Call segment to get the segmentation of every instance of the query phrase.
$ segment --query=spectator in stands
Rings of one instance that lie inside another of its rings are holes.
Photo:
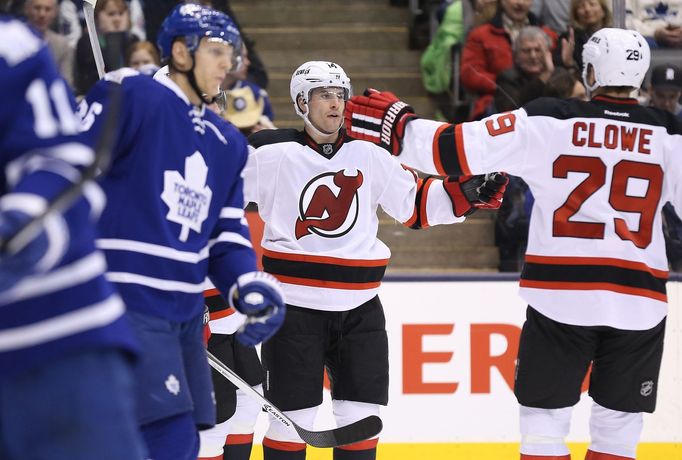
[[[473,22],[474,27],[484,24],[490,21],[495,15],[497,11],[497,6],[498,0],[471,0],[474,15]]]
[[[263,104],[263,115],[268,118],[271,123],[274,119],[274,114],[269,96],[267,92],[257,84],[247,80],[249,69],[251,63],[247,46],[243,43],[242,50],[242,63],[236,70],[229,72],[222,84],[222,89],[228,92],[240,89],[248,88],[248,91],[251,91],[254,100],[260,104],[261,100]]]
[[[141,0],[126,0],[128,4],[130,23],[130,32],[142,41],[147,40],[145,18],[142,3],[145,3]]]
[[[494,106],[489,112],[499,112],[513,110],[542,95],[546,83],[554,73],[551,50],[551,38],[538,26],[528,26],[521,29],[512,46],[514,67],[500,73],[497,79],[497,88],[495,92]],[[505,199],[496,219],[495,230],[495,242],[498,247],[500,256],[499,270],[503,272],[515,272],[520,270],[526,248],[530,211],[530,206],[526,205],[530,194],[527,184],[519,177],[510,176],[510,181],[505,194]]]
[[[651,72],[649,87],[649,105],[669,112],[682,119],[682,106],[679,101],[682,94],[682,69],[674,65],[665,64],[654,67]],[[671,270],[676,271],[682,271],[682,222],[671,204],[667,203],[663,209],[663,222],[666,248],[666,252]]]
[[[265,106],[263,98],[256,98],[251,88],[248,86],[224,92],[225,103],[225,109],[222,113],[223,117],[237,127],[246,136],[265,129],[276,129],[270,118],[264,114],[264,110]]]
[[[566,69],[562,67],[558,67],[546,83],[544,89],[542,96],[547,97],[555,97],[564,99],[575,98],[586,101],[588,100],[585,87],[577,73],[571,70]]]
[[[682,48],[682,0],[659,1],[649,0],[626,0],[626,27],[637,30],[648,40],[651,47]]]
[[[491,113],[510,111],[521,107],[532,100],[542,95],[546,83],[552,75],[555,69],[552,61],[551,44],[551,38],[540,28],[536,26],[527,26],[522,29],[512,45],[514,67],[501,72],[498,76],[496,82],[497,86],[494,98],[494,107]]]
[[[478,119],[486,115],[491,104],[496,87],[496,78],[499,73],[512,67],[513,63],[511,43],[523,27],[529,25],[541,26],[539,20],[530,12],[531,0],[499,0],[497,14],[487,23],[474,28],[466,39],[462,54],[461,75],[461,81],[466,90],[478,93],[472,109],[471,118]],[[542,27],[554,41],[556,35],[550,28]]]
[[[109,72],[125,66],[127,51],[130,46],[139,40],[136,36],[129,32],[131,27],[128,5],[125,0],[99,0],[95,8],[95,21],[104,59],[105,70]],[[78,41],[76,52],[76,71],[74,77],[76,93],[80,95],[85,94],[99,78],[91,48],[88,35],[84,33]]]
[[[682,271],[682,221],[678,216],[672,204],[669,201],[663,208],[662,216],[663,218],[663,227],[665,239],[666,253],[671,271],[679,272]]]
[[[650,105],[672,113],[682,119],[682,106],[679,99],[682,95],[682,70],[678,66],[667,64],[657,66],[652,69],[649,88]]]
[[[67,38],[70,47],[75,50],[78,41],[82,34],[81,20],[79,10],[76,4],[71,0],[61,0],[59,3],[59,11],[57,23],[57,31]]]
[[[569,23],[569,3],[565,0],[534,0],[531,10],[541,21],[557,33],[562,33],[566,31]]]
[[[24,5],[24,13],[28,23],[34,27],[43,37],[47,44],[57,64],[61,74],[72,87],[73,81],[74,51],[69,45],[67,38],[51,30],[50,27],[54,22],[57,17],[58,11],[58,7],[57,0],[27,0]]]
[[[462,0],[455,0],[447,6],[440,24],[435,35],[421,57],[420,63],[423,85],[437,105],[441,116],[449,120],[451,116],[451,96],[453,69],[453,47],[461,43],[464,37],[465,29],[463,18]]]
[[[156,46],[152,43],[148,41],[141,41],[132,44],[129,48],[127,54],[126,65],[148,75],[153,75],[160,69],[160,58]]]
[[[612,14],[609,4],[611,0],[571,0],[570,7],[570,27],[566,32],[561,35],[555,54],[555,62],[562,65],[567,68],[580,72],[583,66],[582,55],[582,50],[584,45],[592,34],[603,27],[612,27]]]
[[[499,272],[517,272],[521,270],[528,239],[528,234],[532,196],[526,183],[519,177],[510,175],[503,202],[497,214],[495,224],[495,243],[499,251]]]

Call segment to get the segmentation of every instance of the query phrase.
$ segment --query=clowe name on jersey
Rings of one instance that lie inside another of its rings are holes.
[[[643,154],[650,154],[650,139],[653,133],[652,129],[612,124],[601,126],[594,123],[589,123],[578,121],[573,126],[573,135],[572,142],[574,146],[583,147],[617,149],[625,151],[636,151]]]

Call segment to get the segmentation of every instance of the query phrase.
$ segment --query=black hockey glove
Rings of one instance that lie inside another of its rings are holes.
[[[454,177],[454,176],[447,177],[443,182],[444,187],[452,202],[454,214],[458,217],[467,216],[479,209],[497,209],[501,206],[503,199],[503,195],[509,180],[505,173],[496,172],[483,175],[465,176]]]
[[[365,90],[364,96],[354,96],[346,103],[345,114],[345,124],[347,132],[351,137],[372,142],[379,145],[394,155],[399,155],[402,148],[402,142],[407,122],[413,119],[417,118],[412,107],[400,100],[392,92],[381,92],[370,88]]]

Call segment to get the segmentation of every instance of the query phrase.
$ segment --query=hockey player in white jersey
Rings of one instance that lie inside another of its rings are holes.
[[[351,135],[381,143],[407,164],[428,172],[473,174],[499,169],[521,177],[530,186],[534,199],[526,257],[520,283],[520,295],[529,305],[520,343],[515,390],[520,405],[521,459],[570,459],[564,439],[569,430],[572,407],[579,400],[581,383],[592,362],[589,393],[593,400],[590,423],[591,441],[586,458],[590,460],[633,460],[642,428],[642,412],[654,412],[667,309],[666,282],[668,271],[660,211],[667,201],[682,210],[682,124],[667,112],[639,106],[629,94],[639,88],[650,64],[650,51],[645,39],[635,31],[605,28],[593,34],[583,49],[583,80],[592,97],[589,102],[540,98],[517,110],[470,123],[454,125],[416,119],[409,108],[391,94],[372,91],[349,102],[346,117]]]
[[[102,191],[93,182],[86,182],[81,196],[66,210],[55,210],[44,219],[41,231],[18,252],[4,246],[0,254],[0,457],[4,460],[140,460],[145,459],[142,439],[135,420],[132,365],[136,350],[133,334],[124,317],[124,303],[104,276],[106,267],[104,256],[95,249],[95,222],[103,206]],[[80,140],[73,96],[59,73],[45,42],[19,21],[0,16],[0,229],[0,240],[6,243],[29,221],[41,214],[65,191],[73,192],[82,179],[82,171],[94,161],[93,151]]]
[[[109,280],[115,283],[128,308],[127,315],[142,345],[142,360],[136,368],[138,421],[153,460],[195,460],[199,448],[197,430],[214,426],[216,417],[209,370],[202,338],[204,305],[203,286],[207,277],[233,306],[249,317],[237,337],[251,346],[271,336],[283,321],[284,307],[279,285],[272,276],[256,271],[255,256],[244,219],[241,171],[247,159],[247,141],[240,132],[205,107],[219,91],[222,80],[238,59],[241,42],[238,30],[228,15],[194,4],[179,4],[165,20],[157,37],[162,57],[169,64],[170,76],[157,81],[126,68],[110,74],[90,91],[82,108],[85,133],[91,139],[96,136],[109,106],[107,87],[120,84],[123,102],[110,172],[99,181],[109,200],[100,220],[98,245],[107,257]]]
[[[250,460],[256,422],[263,409],[258,401],[237,388],[216,371],[212,369],[212,379],[214,387],[217,413],[217,422],[215,427],[200,432],[200,448],[198,460]],[[236,333],[244,321],[243,316],[233,308],[229,306],[216,289],[212,288],[205,290],[205,299],[208,310],[208,320],[205,333],[208,350],[224,364],[234,371],[258,392],[262,394],[263,369],[255,347],[245,345],[236,340]]]
[[[287,317],[283,326],[262,348],[262,360],[266,371],[265,396],[300,425],[311,430],[317,409],[322,402],[323,376],[326,367],[331,381],[334,413],[339,427],[371,415],[378,415],[380,406],[388,403],[388,353],[384,314],[377,293],[390,256],[389,248],[377,238],[379,206],[396,219],[411,228],[460,222],[477,208],[498,208],[507,179],[502,175],[421,179],[373,143],[350,140],[342,129],[344,105],[351,93],[351,83],[343,69],[333,62],[313,61],[302,65],[291,75],[290,94],[296,112],[305,122],[304,130],[284,129],[259,131],[248,138],[253,148],[244,172],[246,202],[256,202],[265,225],[262,243],[264,270],[280,279],[287,301]],[[263,443],[265,460],[296,460],[305,458],[306,446],[293,430],[272,419]],[[377,438],[334,449],[335,460],[368,460],[376,458]]]

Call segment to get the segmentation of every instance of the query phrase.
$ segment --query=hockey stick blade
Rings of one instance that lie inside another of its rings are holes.
[[[44,220],[52,213],[65,211],[80,197],[87,182],[92,180],[100,173],[108,169],[112,147],[115,141],[118,119],[122,96],[122,89],[117,85],[111,85],[110,101],[107,109],[107,113],[95,149],[93,161],[83,170],[78,180],[60,192],[48,206],[39,214],[34,217],[11,237],[4,241],[0,239],[0,253],[16,254],[30,242],[41,231]]]
[[[304,442],[314,447],[323,448],[336,447],[359,442],[375,436],[382,430],[382,420],[377,416],[372,415],[345,426],[321,431],[311,431],[300,427],[267,400],[234,372],[217,359],[214,355],[207,351],[209,364],[224,377],[245,393],[259,402],[264,410],[287,427],[293,427]]]

